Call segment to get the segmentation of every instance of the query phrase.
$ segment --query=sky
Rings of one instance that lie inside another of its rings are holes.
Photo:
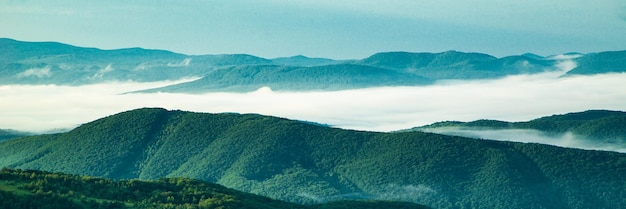
[[[439,52],[450,50],[488,53],[499,57],[530,52],[546,56],[568,52],[579,52],[583,53],[626,49],[626,0],[599,0],[595,1],[575,0],[516,0],[512,1],[490,0],[444,0],[436,1],[414,0],[344,0],[230,0],[226,1],[206,0],[169,1],[165,0],[106,1],[56,0],[0,0],[0,37],[10,38],[26,41],[56,41],[80,46],[107,49],[137,47],[168,50],[186,54],[226,54],[243,53],[269,58],[301,55],[339,59],[360,59],[381,51]]]

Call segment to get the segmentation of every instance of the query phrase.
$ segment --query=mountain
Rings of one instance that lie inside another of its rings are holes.
[[[348,61],[341,61],[323,58],[312,58],[301,55],[296,55],[298,56],[286,57],[272,59],[273,63],[278,65],[297,66],[305,67],[320,66],[339,64],[341,64]]]
[[[453,51],[438,53],[424,53],[392,52],[378,53],[362,60],[355,62],[359,64],[391,69],[414,74],[435,80],[446,79],[482,79],[503,77],[509,75],[538,73],[552,70],[556,70],[553,66],[557,63],[552,60],[540,59],[530,56],[512,56],[501,58],[496,58],[487,54],[473,53],[468,53]]]
[[[333,208],[337,209],[364,208],[392,208],[421,209],[426,207],[416,204],[400,202],[384,202],[346,201],[306,206],[289,203],[238,191],[215,184],[196,180],[181,178],[170,178],[151,181],[127,180],[118,181],[102,178],[54,173],[31,170],[18,170],[5,168],[0,171],[0,208],[149,208],[220,208],[231,209],[254,208],[277,209],[314,209]]]
[[[251,65],[258,65],[262,64],[265,65],[274,63],[270,60],[250,55],[244,54],[226,54],[222,55],[207,55],[191,56],[190,58],[197,61],[194,61],[194,63],[199,65],[206,66],[230,66]]]
[[[547,138],[552,137],[554,138],[559,137],[568,136],[572,141],[590,145],[599,145],[615,147],[626,150],[626,112],[619,111],[599,110],[587,110],[589,111],[579,112],[548,116],[524,122],[511,122],[492,120],[480,120],[468,122],[449,121],[445,122],[440,122],[425,126],[412,129],[413,130],[434,132],[438,133],[480,138],[486,135],[480,133],[498,131],[501,133],[506,130],[516,130],[518,135],[523,130],[536,131]],[[506,139],[507,135],[500,135],[501,139]]]
[[[423,204],[435,208],[616,208],[626,203],[622,197],[626,195],[626,154],[612,152],[581,150],[531,143],[517,143],[474,139],[421,132],[383,133],[345,130],[303,122],[253,114],[236,114],[232,113],[214,114],[167,110],[155,108],[144,108],[112,115],[83,125],[69,132],[19,138],[0,143],[0,167],[34,169],[119,179],[157,179],[165,177],[185,177],[214,182],[236,189],[288,201],[308,204],[347,199],[401,200]]]
[[[12,139],[21,137],[25,136],[34,135],[34,134],[26,132],[17,131],[8,129],[0,129],[0,141]]]
[[[270,60],[244,54],[224,55],[206,55],[190,56],[162,50],[155,50],[136,48],[109,50],[102,50],[94,48],[83,48],[55,42],[24,42],[3,38],[0,42],[0,84],[46,84],[69,85],[79,85],[115,81],[129,81],[144,82],[174,80],[192,77],[199,77],[218,68],[227,66],[240,65],[269,64]]]
[[[399,73],[395,71],[373,67],[348,64],[337,65],[306,67],[280,66],[274,65],[253,65],[239,66],[217,70],[207,74],[203,78],[189,82],[172,85],[160,88],[141,91],[139,92],[175,92],[196,93],[216,91],[239,91],[244,92],[253,91],[266,86],[274,90],[336,90],[382,86],[417,85],[423,85],[430,84],[432,81],[423,77],[409,74]]]
[[[626,51],[610,51],[606,52],[592,53],[580,57],[575,60],[578,66],[567,73],[567,75],[589,75],[605,73],[621,73],[626,72]]]
[[[528,53],[520,55],[497,58],[487,54],[450,51],[438,53],[384,52],[359,60],[337,60],[299,56],[269,59],[243,54],[205,55],[188,55],[162,50],[135,48],[108,50],[80,47],[54,42],[25,42],[0,37],[0,85],[14,84],[33,85],[47,84],[64,85],[81,85],[117,81],[132,81],[139,82],[168,81],[192,78],[204,78],[194,83],[189,83],[148,90],[143,92],[167,91],[189,93],[224,91],[253,91],[264,86],[276,89],[292,91],[301,90],[335,90],[387,86],[425,85],[441,79],[493,79],[513,75],[538,73],[559,70],[557,66],[562,60]],[[572,56],[579,65],[569,74],[591,74],[611,72],[622,72],[624,52],[602,52],[593,54]]]

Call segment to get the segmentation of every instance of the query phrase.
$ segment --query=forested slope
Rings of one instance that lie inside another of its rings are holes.
[[[528,121],[520,122],[511,122],[492,120],[479,120],[467,122],[452,121],[440,122],[425,126],[412,129],[415,130],[422,130],[451,127],[455,127],[473,129],[492,129],[496,130],[511,129],[530,129],[542,131],[547,135],[560,135],[569,133],[582,140],[599,143],[606,143],[618,145],[626,147],[626,112],[605,110],[588,110],[586,111],[555,115],[543,117]]]
[[[613,208],[626,204],[621,197],[626,196],[626,155],[619,153],[570,149],[544,145],[478,140],[420,132],[382,133],[344,130],[284,119],[251,114],[207,114],[146,108],[121,113],[85,124],[67,133],[27,137],[0,143],[0,166],[61,172],[120,179],[157,179],[163,177],[187,177],[216,182],[228,187],[289,201],[303,203],[315,203],[345,199],[374,199],[411,201],[436,208]]]
[[[589,75],[605,73],[621,73],[626,72],[626,51],[607,51],[605,52],[593,53],[585,55],[574,60],[577,62],[578,66],[567,73],[567,75]]]
[[[57,208],[62,209],[89,208],[190,208],[253,209],[322,209],[329,208],[342,209],[363,208],[381,209],[386,208],[420,209],[426,207],[415,204],[403,202],[384,202],[346,201],[306,206],[275,200],[268,198],[238,191],[215,184],[196,180],[181,178],[164,178],[150,181],[128,180],[119,181],[101,178],[45,172],[33,170],[18,170],[5,168],[0,171],[0,208]]]

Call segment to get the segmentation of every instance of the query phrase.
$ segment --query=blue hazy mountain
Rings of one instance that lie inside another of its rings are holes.
[[[238,65],[264,64],[271,63],[269,60],[249,55],[212,55],[190,56],[166,51],[135,48],[112,50],[103,50],[92,48],[85,48],[52,42],[24,42],[8,39],[0,39],[0,84],[43,84],[74,85],[98,83],[112,81],[133,81],[142,82],[172,80],[193,77],[198,77],[220,67]]]
[[[625,204],[626,154],[614,152],[582,150],[531,143],[522,143],[482,140],[413,131],[388,133],[345,130],[303,122],[253,114],[211,114],[148,108],[143,108],[113,115],[87,123],[69,132],[26,137],[0,142],[0,167],[34,169],[119,179],[157,179],[165,177],[186,177],[218,183],[235,189],[298,203],[315,203],[345,199],[372,199],[409,201],[435,208],[618,208]],[[594,120],[601,119],[575,116],[575,120]],[[623,128],[622,124],[614,124],[613,128]],[[569,121],[569,117],[558,121]]]
[[[426,85],[431,83],[431,80],[423,77],[412,74],[407,74],[381,68],[349,64],[338,64],[325,66],[303,67],[271,65],[250,65],[238,66],[216,70],[206,74],[200,79],[188,82],[155,89],[146,90],[140,92],[171,92],[198,93],[216,91],[230,91],[245,92],[254,91],[260,88],[267,86],[274,90],[298,91],[317,90],[336,90],[360,88],[383,86],[403,86]]]
[[[365,65],[373,66],[401,71],[418,75],[434,80],[445,79],[482,79],[503,77],[508,75],[537,73],[554,70],[555,61],[548,60],[533,56],[510,56],[501,58],[497,58],[490,55],[478,53],[468,53],[453,51],[438,53],[421,53],[399,52],[391,52],[379,53],[356,62]]]
[[[269,59],[243,54],[209,55],[188,55],[162,50],[135,48],[108,50],[80,47],[54,42],[24,42],[0,37],[0,84],[39,84],[78,85],[117,81],[132,81],[141,82],[175,80],[186,78],[203,78],[196,82],[149,90],[144,92],[167,91],[192,93],[216,91],[246,91],[255,90],[263,86],[283,90],[334,90],[384,86],[426,85],[442,79],[492,79],[512,75],[538,73],[557,70],[556,64],[560,61],[529,53],[520,55],[497,58],[487,54],[450,51],[438,53],[384,52],[359,60],[337,60],[299,56]],[[573,60],[578,63],[578,67],[568,73],[585,75],[612,72],[624,72],[625,52],[603,52],[584,55]]]
[[[329,59],[325,58],[312,58],[301,55],[296,55],[298,56],[286,57],[276,58],[272,59],[272,63],[279,65],[296,66],[307,67],[318,66],[331,65],[345,63],[350,61],[345,61]]]
[[[577,62],[578,66],[567,73],[569,75],[589,75],[605,73],[619,73],[626,72],[626,51],[611,51],[607,52],[592,53],[582,56],[574,60]]]

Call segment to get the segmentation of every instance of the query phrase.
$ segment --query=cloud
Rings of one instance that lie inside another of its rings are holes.
[[[108,64],[106,67],[101,69],[92,76],[91,79],[100,78],[102,78],[106,73],[111,72],[115,70],[112,66],[112,64]]]
[[[28,77],[35,77],[40,78],[47,77],[51,77],[52,74],[50,70],[51,70],[51,66],[47,66],[43,68],[31,68],[21,73],[17,74],[18,79],[19,78]]]
[[[297,196],[305,198],[317,203],[323,203],[342,200],[350,200],[367,199],[382,200],[405,201],[417,203],[422,203],[437,193],[435,190],[428,186],[420,184],[421,185],[409,185],[387,184],[369,193],[363,192],[356,192],[336,195],[328,196],[321,196],[304,192],[298,194]]]
[[[428,186],[424,185],[405,185],[389,184],[384,187],[374,195],[375,199],[384,200],[407,201],[417,203],[421,203],[425,202],[428,198],[425,198],[434,195],[437,193],[435,190]]]
[[[167,66],[170,67],[184,67],[189,66],[190,63],[192,59],[190,58],[185,58],[184,60],[178,63],[168,63]]]
[[[443,128],[432,128],[424,129],[423,131],[434,133],[483,139],[529,143],[537,143],[553,145],[563,147],[575,148],[591,150],[599,150],[612,151],[626,153],[626,147],[622,144],[593,142],[593,139],[586,139],[568,132],[563,134],[549,134],[538,130],[530,129],[500,129],[496,130],[492,129],[468,128],[448,127]]]
[[[114,83],[79,86],[24,86],[18,85],[0,86],[0,98],[7,102],[0,103],[0,128],[6,128],[29,131],[41,131],[50,129],[71,127],[126,110],[143,107],[160,107],[200,112],[225,112],[256,113],[309,121],[350,129],[380,131],[389,131],[409,128],[447,120],[470,121],[480,119],[493,119],[511,121],[523,121],[549,115],[596,109],[624,110],[626,106],[626,90],[619,88],[626,80],[626,74],[609,74],[590,76],[572,76],[560,78],[558,74],[546,73],[545,74],[512,76],[501,79],[466,81],[446,81],[429,86],[407,87],[386,87],[328,92],[277,92],[267,88],[248,93],[210,93],[197,95],[166,93],[140,94],[123,94],[121,93],[162,86],[176,82],[140,83]]]

